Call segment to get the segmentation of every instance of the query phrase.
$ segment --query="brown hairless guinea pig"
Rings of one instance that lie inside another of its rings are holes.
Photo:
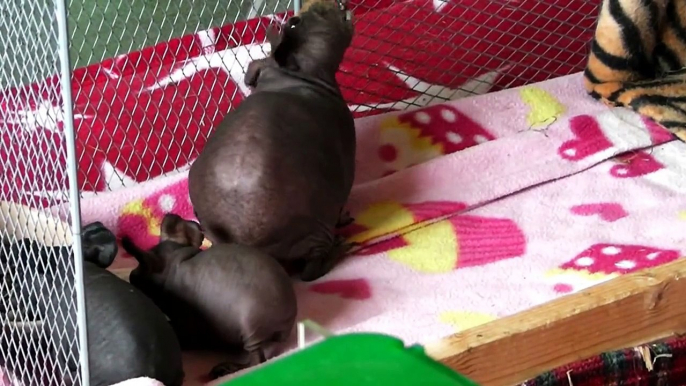
[[[265,350],[288,338],[294,326],[297,312],[297,304],[292,282],[282,267],[272,258],[256,249],[236,244],[217,244],[202,252],[200,247],[204,238],[197,222],[185,220],[175,214],[166,214],[162,222],[160,243],[148,251],[141,250],[127,238],[122,239],[122,247],[140,263],[130,274],[130,282],[148,296],[168,316],[183,350],[223,350],[229,353],[242,348],[248,353],[249,362],[247,367],[256,365],[266,360]],[[247,364],[225,362],[214,367],[211,374],[214,378],[245,368]]]
[[[354,178],[356,143],[353,117],[340,91],[335,75],[353,36],[352,20],[344,4],[329,0],[321,0],[310,3],[306,11],[289,19],[278,34],[270,34],[271,52],[269,57],[251,62],[246,75],[246,83],[254,91],[220,123],[189,170],[189,193],[196,215],[208,239],[213,243],[236,243],[258,248],[283,263],[304,263],[300,278],[306,281],[314,280],[328,273],[343,257],[352,246],[333,234],[336,228],[352,221],[343,210],[351,190]]]

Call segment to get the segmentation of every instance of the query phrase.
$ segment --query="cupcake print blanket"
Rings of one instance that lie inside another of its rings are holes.
[[[606,107],[585,95],[580,73],[533,85],[402,112],[366,117],[357,119],[358,150],[356,182],[348,206],[356,222],[342,230],[348,238],[364,245],[333,271],[314,283],[294,282],[299,296],[300,317],[314,320],[334,332],[375,331],[396,335],[410,343],[431,340],[513,313],[617,276],[672,261],[686,254],[686,146],[657,125],[626,109]],[[121,235],[130,237],[143,248],[156,244],[161,218],[167,211],[194,218],[188,195],[186,168],[172,174],[112,192],[82,199],[83,222],[101,221]],[[189,384],[202,383],[200,377],[214,362],[189,359]],[[116,268],[130,268],[136,264],[129,256],[120,257]]]

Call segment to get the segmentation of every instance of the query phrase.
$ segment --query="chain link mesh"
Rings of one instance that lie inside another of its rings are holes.
[[[67,0],[73,77],[74,114],[81,195],[117,189],[186,168],[218,122],[247,93],[241,81],[248,61],[265,56],[263,45],[267,25],[292,7],[291,0],[235,0],[158,2],[143,0],[102,1],[92,0]],[[546,0],[351,0],[357,24],[356,37],[341,71],[343,93],[356,114],[374,114],[393,109],[406,109],[536,82],[583,70],[600,0],[570,0],[566,3]],[[0,86],[3,91],[0,125],[2,132],[0,171],[2,201],[20,202],[34,208],[60,208],[50,212],[58,218],[68,218],[67,161],[62,124],[63,115],[57,74],[59,64],[54,2],[4,1],[0,6],[0,51],[2,55]],[[60,222],[50,222],[35,209],[0,204],[0,222],[4,243],[0,252],[0,312],[3,322],[0,352],[7,374],[30,385],[59,384],[62,375],[78,375],[78,368],[66,368],[65,362],[78,363],[77,337],[64,336],[66,330],[76,330],[74,272],[70,249],[37,248],[17,242],[24,237],[39,235],[44,244],[63,244],[69,237],[69,229]],[[58,315],[56,320],[44,320],[50,300],[63,300],[68,309],[50,310]],[[206,74],[221,67],[212,77]]]
[[[69,0],[69,20],[71,32],[71,50],[72,63],[76,68],[99,62],[104,59],[131,52],[179,37],[214,27],[232,24],[237,21],[265,14],[273,14],[283,12],[290,8],[290,1],[268,0],[249,1],[223,0],[208,2],[200,2],[193,0],[182,0],[170,2],[150,2],[143,0],[127,0],[115,2],[102,2],[83,0]],[[261,24],[257,28],[265,28]]]
[[[135,181],[141,182],[182,168],[197,155],[206,138],[223,114],[242,99],[242,75],[248,60],[264,56],[263,48],[254,46],[264,42],[264,32],[271,19],[258,16],[280,14],[293,8],[289,0],[276,0],[199,2],[192,0],[159,3],[136,0],[101,2],[90,0],[70,0],[71,52],[76,68],[104,61],[98,72],[81,76],[84,82],[100,82],[98,87],[84,87],[76,90],[75,99],[82,101],[81,110],[95,112],[90,120],[76,120],[82,190],[93,192],[116,189]],[[598,0],[574,0],[570,6],[545,0],[478,0],[457,1],[437,0],[397,1],[392,0],[351,0],[357,20],[356,38],[348,56],[355,65],[341,68],[343,92],[356,113],[372,114],[393,109],[407,109],[544,80],[582,70],[599,5]],[[198,52],[191,52],[186,37],[202,41],[202,34],[214,36],[218,29],[228,41],[221,52],[209,50],[202,60]],[[217,67],[218,61],[229,76],[218,77],[198,87],[181,87],[178,82],[184,75],[189,82],[205,70]],[[176,85],[160,99],[138,97],[153,82],[161,89]],[[134,82],[127,78],[124,68],[139,72],[139,79]],[[383,66],[393,75],[391,81],[377,74]],[[111,172],[104,176],[102,158]],[[426,1],[433,7],[434,12],[426,12]],[[121,74],[110,74],[112,68],[120,68]],[[182,108],[172,103],[184,99]],[[213,98],[217,90],[224,90],[221,96]],[[102,80],[103,72],[108,72],[110,78]],[[257,17],[256,23],[243,21]],[[399,41],[409,43],[401,47]]]
[[[61,220],[70,218],[68,196],[62,187],[67,186],[66,149],[62,123],[64,115],[58,74],[60,66],[56,6],[53,1],[1,1],[0,6],[0,51],[2,55],[0,74],[1,99],[0,126],[0,236],[0,327],[0,384],[37,385],[81,385],[80,375],[75,277],[71,246],[71,231],[68,223]],[[9,88],[28,84],[32,86],[19,89]],[[53,212],[38,208],[54,207]]]
[[[364,24],[356,27],[356,38],[352,49],[360,49],[354,60],[361,64],[352,71],[341,69],[349,79],[348,97],[353,99],[363,93],[374,95],[383,100],[384,93],[393,93],[398,89],[398,84],[371,79],[367,70],[384,64],[384,59],[393,61],[403,67],[418,70],[419,77],[396,68],[389,68],[405,85],[414,88],[418,94],[398,102],[356,105],[358,111],[390,109],[402,110],[524,85],[574,73],[583,70],[600,6],[601,0],[582,0],[566,2],[546,0],[431,0],[428,13],[426,2],[418,1],[370,0],[355,7],[355,13],[366,19]],[[355,48],[355,43],[362,41],[366,43]],[[404,41],[412,43],[401,46],[397,43]]]
[[[70,0],[69,19],[71,30],[71,54],[76,67],[88,66],[108,58],[117,58],[132,52],[168,42],[181,37],[182,43],[160,49],[150,55],[145,54],[135,58],[128,56],[123,66],[145,67],[140,79],[160,79],[167,75],[166,71],[183,64],[170,62],[168,58],[190,57],[194,55],[183,42],[183,37],[192,34],[197,39],[203,32],[208,35],[213,27],[230,26],[225,35],[263,35],[267,25],[266,20],[260,20],[254,25],[237,26],[238,21],[265,15],[274,15],[288,11],[292,6],[290,0],[264,0],[250,1],[220,0],[212,2],[200,2],[192,0],[182,0],[174,2],[148,2],[144,0],[130,0],[114,2],[100,2],[85,0]],[[146,101],[136,100],[135,91],[127,88],[124,77],[113,76],[103,81],[102,87],[76,90],[75,100],[87,100],[80,109],[99,111],[92,120],[74,122],[80,137],[77,146],[82,167],[80,173],[84,179],[83,189],[89,191],[111,190],[124,184],[127,177],[135,176],[138,181],[146,180],[176,169],[181,164],[186,164],[199,153],[196,142],[207,138],[207,130],[178,141],[191,148],[182,151],[177,141],[169,141],[175,134],[186,130],[190,119],[184,115],[195,106],[180,110]],[[232,109],[238,90],[228,95],[223,95],[217,100],[191,100],[198,90],[182,90],[177,88],[164,98],[172,101],[182,98],[191,103],[208,103],[214,106],[193,119],[202,122],[217,122],[220,110]],[[87,178],[101,172],[102,164],[92,160],[100,157],[118,169],[108,177]],[[203,86],[209,90],[225,89],[232,79],[225,77],[216,79]],[[186,72],[198,73],[206,69],[209,63],[192,61],[186,64]],[[156,126],[160,120],[173,123],[160,131],[146,133],[142,126]],[[133,110],[146,109],[145,117],[126,116]],[[104,96],[102,89],[127,90]],[[97,74],[88,73],[89,81],[96,82]],[[111,108],[107,106],[127,106],[128,110]],[[115,132],[107,129],[113,125],[119,125]],[[141,154],[141,147],[149,150],[149,154]],[[104,130],[91,130],[99,125]],[[225,55],[237,55],[228,51]]]

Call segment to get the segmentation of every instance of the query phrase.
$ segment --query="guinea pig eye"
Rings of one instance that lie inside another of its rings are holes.
[[[292,16],[287,22],[287,28],[293,28],[300,23],[300,17],[296,16]]]

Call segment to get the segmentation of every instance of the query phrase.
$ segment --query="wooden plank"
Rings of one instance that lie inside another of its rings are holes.
[[[44,211],[11,202],[4,201],[0,201],[0,229],[6,237],[20,239],[28,238],[46,245],[53,246],[71,245],[72,239],[70,225],[56,217],[50,215]]]
[[[483,386],[506,386],[518,384],[554,368],[605,352],[634,346],[686,332],[686,259],[682,258],[669,264],[632,274],[622,276],[520,313],[491,322],[425,345],[427,354]]]

